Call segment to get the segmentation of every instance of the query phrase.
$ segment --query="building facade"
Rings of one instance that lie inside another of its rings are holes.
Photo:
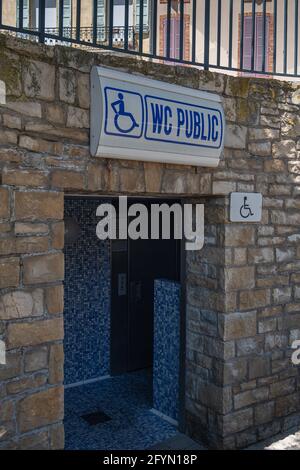
[[[259,0],[254,3],[250,0],[240,1],[229,1],[211,0],[209,18],[209,63],[216,69],[228,68],[234,70],[243,69],[245,74],[249,71],[263,72],[267,75],[276,69],[282,75],[293,74],[297,75],[298,65],[300,61],[299,52],[300,48],[298,31],[299,11],[297,0],[291,0],[287,3],[283,0]],[[182,12],[180,0],[160,0],[156,2],[156,14],[153,0],[143,0],[143,52],[152,54],[154,47],[160,57],[180,58],[180,36],[183,35],[183,60],[204,63],[206,30],[205,19],[205,0],[196,1],[185,0]],[[114,0],[112,10],[110,1],[98,0],[97,11],[93,10],[93,1],[83,0],[81,4],[80,21],[80,40],[93,44],[95,31],[93,25],[95,19],[98,45],[109,46],[109,27],[113,28],[113,46],[123,48],[126,41],[130,50],[140,50],[140,0],[132,0],[128,1],[128,18],[126,27],[126,19],[125,0]],[[77,17],[76,0],[65,0],[63,4],[61,25],[59,18],[61,3],[57,0],[46,0],[46,12],[45,25],[47,33],[57,35],[62,33],[67,38],[75,38]],[[23,10],[24,19],[23,26],[30,29],[37,30],[39,26],[39,0],[25,0]],[[3,24],[14,26],[18,24],[19,14],[19,6],[18,1],[3,0]],[[58,40],[46,38],[48,44],[60,43]],[[183,30],[181,34],[181,17],[183,13]],[[128,39],[125,39],[125,31],[128,27]],[[170,27],[170,41],[166,38]],[[168,15],[170,15],[170,23],[168,26]],[[112,12],[113,18],[109,19]]]

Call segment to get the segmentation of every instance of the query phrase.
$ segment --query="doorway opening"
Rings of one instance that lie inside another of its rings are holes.
[[[118,199],[89,196],[67,196],[65,200],[65,370],[65,429],[67,449],[147,449],[177,435],[179,422],[183,421],[184,379],[184,332],[181,326],[183,317],[183,269],[181,240],[175,240],[172,232],[169,240],[155,239],[99,240],[96,235],[96,226],[100,219],[96,215],[96,208],[103,202],[111,202],[118,209]],[[167,202],[169,206],[180,201],[146,199],[128,199],[128,206],[138,202],[148,206]],[[170,228],[174,226],[172,214]]]

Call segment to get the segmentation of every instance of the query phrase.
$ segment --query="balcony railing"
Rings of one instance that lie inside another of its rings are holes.
[[[0,30],[4,30],[21,37],[49,44],[62,44],[116,51],[141,56],[147,59],[196,66],[207,70],[211,69],[234,74],[264,76],[276,76],[280,78],[300,78],[300,54],[299,33],[300,15],[299,0],[125,0],[121,1],[77,0],[58,0],[54,15],[49,9],[47,0],[0,0]],[[65,16],[66,6],[70,7],[70,17]],[[49,26],[49,17],[54,18],[55,25]]]

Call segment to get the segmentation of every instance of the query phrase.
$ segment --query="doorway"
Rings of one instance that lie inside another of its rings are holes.
[[[65,411],[66,449],[136,449],[149,448],[166,439],[176,436],[179,413],[179,383],[183,373],[183,367],[179,379],[181,339],[180,327],[181,317],[180,286],[181,276],[181,240],[174,240],[172,232],[169,240],[99,240],[96,235],[96,227],[99,220],[96,216],[97,207],[104,202],[111,202],[117,207],[118,201],[111,198],[80,196],[68,196],[65,202],[66,241],[65,252]],[[128,199],[128,205],[139,202],[149,207],[154,203],[166,202],[170,205],[179,201],[144,199]]]
[[[154,281],[160,279],[169,280],[175,282],[180,282],[180,240],[175,240],[173,231],[171,231],[169,240],[160,239],[156,240],[146,239],[112,241],[111,250],[112,283],[111,288],[111,374],[114,375],[153,367],[154,318]],[[149,210],[152,205],[160,202],[156,200],[143,201]],[[170,205],[179,201],[167,201]],[[151,229],[151,221],[149,216],[149,229]]]

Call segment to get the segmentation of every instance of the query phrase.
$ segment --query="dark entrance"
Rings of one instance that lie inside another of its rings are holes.
[[[111,374],[115,375],[140,369],[151,368],[153,358],[153,319],[154,297],[154,279],[166,279],[176,281],[180,281],[180,250],[181,244],[179,240],[174,240],[173,225],[173,220],[171,216],[171,239],[165,240],[160,239],[156,240],[133,240],[123,241],[117,240],[112,243],[111,261],[112,271],[111,296]],[[151,203],[162,203],[161,198],[159,201],[149,200],[138,201],[146,205],[150,208]],[[168,204],[179,202],[167,200]],[[149,230],[151,222],[149,217]],[[130,201],[135,204],[137,201]]]

